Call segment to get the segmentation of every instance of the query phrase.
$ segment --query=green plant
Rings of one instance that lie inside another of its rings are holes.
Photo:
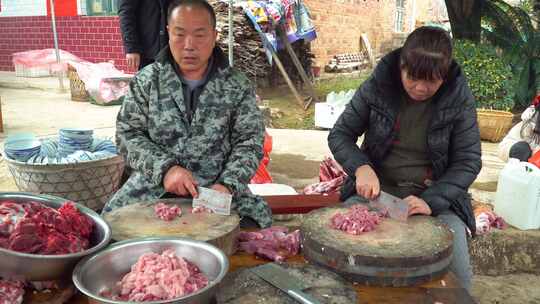
[[[484,24],[482,32],[485,39],[489,41],[495,46],[501,49],[506,60],[510,63],[514,75],[516,79],[514,83],[517,104],[522,108],[528,106],[540,88],[540,30],[533,27],[533,23],[529,14],[523,9],[519,7],[514,7],[501,0],[491,0],[484,3],[482,20]]]
[[[456,40],[454,43],[454,57],[460,64],[467,78],[470,87],[476,100],[477,108],[482,108],[508,111],[514,107],[514,94],[512,76],[512,72],[510,66],[500,59],[491,45],[481,44],[476,44],[467,40]]]

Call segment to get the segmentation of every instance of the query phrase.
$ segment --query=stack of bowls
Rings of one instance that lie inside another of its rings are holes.
[[[4,152],[7,157],[14,160],[25,162],[32,157],[40,153],[41,143],[34,135],[30,134],[20,134],[18,135],[14,135],[7,138],[4,144]]]
[[[59,132],[59,137],[58,152],[60,156],[64,157],[77,151],[81,150],[86,151],[90,150],[93,140],[93,130],[89,129],[82,129],[62,128]]]

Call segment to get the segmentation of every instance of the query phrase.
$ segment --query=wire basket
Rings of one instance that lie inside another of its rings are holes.
[[[84,82],[80,78],[75,68],[69,64],[68,65],[67,74],[70,81],[71,100],[84,102],[89,100],[89,95],[86,89]]]
[[[492,142],[497,142],[501,141],[503,137],[507,134],[510,129],[512,125],[513,114],[510,112],[493,110],[477,109],[478,119],[477,119],[480,131],[480,136],[482,140],[486,140]]]
[[[124,168],[124,162],[122,156],[115,156],[111,158],[68,164],[29,164],[5,158],[10,172],[14,178],[16,184],[20,191],[54,195],[60,197],[82,204],[94,210],[101,210],[105,204],[118,189]]]

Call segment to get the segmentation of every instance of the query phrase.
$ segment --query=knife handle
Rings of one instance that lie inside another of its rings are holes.
[[[301,291],[295,290],[288,290],[287,293],[296,300],[301,303],[306,304],[321,304],[320,301],[319,301],[310,295],[305,293]]]

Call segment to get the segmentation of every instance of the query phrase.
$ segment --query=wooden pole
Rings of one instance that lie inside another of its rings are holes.
[[[282,24],[277,29],[278,34],[293,62],[293,63],[298,71],[301,78],[306,86],[312,101],[318,102],[318,98],[315,92],[313,85],[307,75],[304,69],[292,47],[287,37]],[[303,103],[304,110],[307,110],[311,102],[310,100],[305,106]]]
[[[288,75],[283,65],[276,52],[272,49],[271,48],[272,57],[276,65],[280,71],[286,82],[293,94],[298,103],[301,107],[304,107],[304,102],[301,96],[298,92],[296,88]]]

